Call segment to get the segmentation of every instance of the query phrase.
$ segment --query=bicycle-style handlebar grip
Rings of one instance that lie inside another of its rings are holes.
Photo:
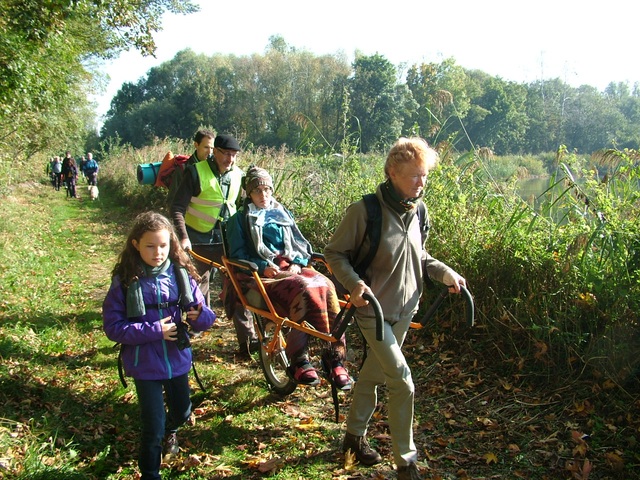
[[[369,301],[373,308],[375,313],[376,319],[376,340],[381,342],[384,338],[384,315],[381,307],[376,297],[365,292],[362,297]]]
[[[381,307],[379,303],[376,298],[372,295],[368,293],[364,293],[363,298],[369,301],[374,310],[376,318],[376,340],[381,342],[384,338],[384,315]],[[344,319],[341,321],[341,325],[347,325],[351,320],[355,312],[358,307],[352,304],[348,310],[346,311]]]
[[[461,286],[461,292],[464,296],[466,300],[467,304],[466,312],[467,316],[467,326],[472,328],[475,324],[475,320],[474,301],[472,296],[468,289],[465,286]]]
[[[473,297],[469,291],[465,286],[460,286],[461,293],[466,301],[466,312],[467,326],[472,328],[475,324],[475,314]],[[424,315],[420,322],[423,326],[425,326],[440,306],[445,298],[449,295],[449,287],[444,287],[438,296]]]

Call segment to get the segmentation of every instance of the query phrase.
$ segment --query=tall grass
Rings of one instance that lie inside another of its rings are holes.
[[[469,153],[464,155],[444,154],[440,167],[430,176],[425,198],[434,224],[427,248],[432,255],[448,263],[466,277],[475,296],[484,346],[513,367],[546,380],[583,371],[606,351],[617,353],[597,365],[621,383],[638,364],[632,352],[637,348],[638,270],[637,167],[628,157],[620,156],[605,183],[594,166],[573,173],[570,166],[585,165],[585,159],[578,159],[561,149],[555,161],[556,171],[550,181],[565,188],[551,188],[538,199],[540,210],[535,210],[516,194],[514,185],[497,184],[492,162]],[[352,154],[316,157],[294,156],[284,151],[258,148],[240,154],[239,163],[243,169],[254,163],[272,172],[276,187],[276,196],[293,211],[302,229],[317,251],[321,251],[348,205],[376,187],[383,177],[384,156]],[[118,188],[129,205],[162,208],[162,191],[135,183],[134,166],[143,159],[158,158],[173,145],[160,144],[140,151],[125,151],[104,163],[109,166],[103,176],[112,188]],[[530,172],[541,172],[540,160],[528,159]],[[502,164],[523,165],[523,160],[503,159]],[[584,177],[579,188],[574,176]],[[448,315],[459,315],[451,308]]]
[[[572,172],[559,155],[558,169],[551,182],[565,188],[551,188],[540,197],[541,211],[536,211],[508,189],[496,187],[481,166],[462,175],[459,164],[444,165],[431,180],[427,197],[434,219],[434,230],[429,247],[438,256],[449,261],[467,276],[474,293],[486,335],[492,339],[496,355],[521,372],[547,380],[568,377],[579,371],[605,374],[621,384],[628,380],[638,365],[638,321],[637,244],[638,232],[637,203],[638,167],[631,158],[620,157],[616,175],[611,172],[606,183],[601,180],[596,167],[580,171],[585,186],[579,187]]]
[[[559,186],[542,194],[536,210],[516,195],[512,184],[498,184],[482,159],[473,154],[443,154],[441,166],[430,175],[425,197],[433,224],[427,250],[465,275],[476,302],[477,328],[464,330],[463,302],[454,297],[447,300],[427,329],[412,333],[408,354],[416,353],[414,373],[423,380],[445,362],[435,340],[454,335],[462,337],[485,372],[465,371],[482,385],[490,367],[524,391],[534,391],[537,383],[565,388],[587,378],[607,379],[592,385],[594,389],[606,384],[624,385],[638,365],[638,272],[639,264],[638,185],[640,181],[636,152],[607,152],[580,171],[560,150],[550,182]],[[100,328],[99,309],[109,281],[109,272],[131,219],[139,211],[149,209],[166,210],[164,191],[137,183],[136,165],[160,160],[167,151],[190,153],[191,145],[160,141],[148,149],[110,148],[100,167],[101,202],[64,200],[64,193],[24,181],[8,187],[0,217],[0,395],[4,400],[0,431],[0,474],[10,478],[135,478],[136,410],[132,393],[120,387],[115,370],[115,352]],[[173,470],[170,478],[248,478],[248,469],[240,464],[253,460],[237,446],[265,452],[265,457],[302,459],[317,453],[318,460],[300,465],[283,465],[274,478],[319,478],[328,471],[341,427],[324,423],[312,435],[306,430],[295,431],[299,420],[282,414],[269,397],[263,381],[253,372],[249,378],[238,378],[237,364],[220,360],[220,340],[205,338],[196,355],[212,392],[194,397],[201,410],[198,424],[190,428],[191,451],[206,452],[200,473]],[[294,212],[308,238],[320,252],[349,204],[382,181],[383,156],[294,156],[283,150],[256,149],[243,152],[239,160],[243,169],[254,163],[268,169],[274,176],[277,197]],[[445,418],[428,397],[420,422],[432,411],[437,418]],[[440,385],[430,387],[442,388],[448,404],[452,393]],[[436,434],[451,433],[449,423]]]

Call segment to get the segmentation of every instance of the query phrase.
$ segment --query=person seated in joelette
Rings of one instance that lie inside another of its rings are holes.
[[[243,186],[247,194],[243,208],[230,218],[227,227],[227,236],[231,257],[251,261],[257,265],[267,293],[278,314],[298,323],[304,320],[321,332],[328,333],[340,309],[338,298],[333,284],[328,278],[309,266],[312,248],[300,231],[291,213],[273,197],[273,182],[269,173],[261,168],[252,165],[246,173]],[[307,351],[308,335],[295,329],[288,334],[286,352],[291,361],[291,373],[299,384],[316,385],[319,381],[318,374],[310,363]],[[351,379],[343,364],[346,354],[346,344],[344,336],[339,341],[330,343],[323,353],[323,359],[330,369],[331,379],[337,388],[345,390],[351,388]]]

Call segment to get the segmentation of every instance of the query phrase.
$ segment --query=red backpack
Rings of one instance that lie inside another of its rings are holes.
[[[154,186],[159,187],[164,187],[169,189],[173,180],[173,175],[178,169],[180,177],[186,166],[186,162],[191,157],[187,155],[173,155],[171,151],[169,151],[162,160],[156,179]]]

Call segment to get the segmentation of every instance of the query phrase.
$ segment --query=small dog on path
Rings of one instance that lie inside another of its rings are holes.
[[[97,186],[93,185],[89,185],[88,187],[89,193],[91,200],[95,200],[97,199],[99,195],[99,191]]]

